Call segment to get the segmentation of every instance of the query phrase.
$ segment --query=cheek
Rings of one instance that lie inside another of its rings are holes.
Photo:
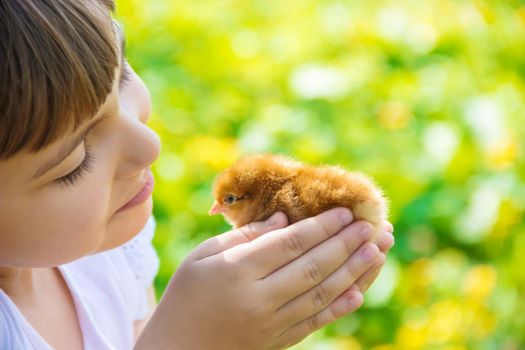
[[[106,198],[101,190],[84,191],[80,188],[74,191],[70,188],[59,188],[53,186],[27,197],[21,197],[11,202],[12,206],[0,214],[0,226],[3,230],[0,234],[0,264],[9,266],[28,267],[45,267],[54,266],[69,262],[89,254],[98,248],[105,235],[105,224],[104,215]]]
[[[107,213],[109,205],[111,190],[111,183],[105,175],[103,177],[101,171],[95,171],[95,173],[89,174],[74,187],[64,188],[57,190],[53,197],[48,209],[61,224],[65,227],[70,227],[72,231],[77,232],[72,234],[72,239],[82,239],[88,242],[99,239],[96,237],[103,234],[104,223],[107,221]]]
[[[63,243],[68,246],[73,250],[79,253],[91,252],[98,246],[103,239],[105,230],[105,224],[107,220],[107,215],[109,199],[109,188],[102,179],[98,179],[94,177],[90,177],[89,181],[85,181],[74,190],[70,188],[56,194],[49,204],[46,209],[48,220],[55,223]]]
[[[91,231],[100,227],[101,223],[106,219],[106,214],[108,210],[109,196],[109,186],[105,185],[103,181],[99,181],[94,185],[83,184],[82,189],[77,191],[70,191],[70,193],[60,196],[60,200],[55,202],[51,209],[56,215],[60,215],[69,226],[78,232],[82,232]]]

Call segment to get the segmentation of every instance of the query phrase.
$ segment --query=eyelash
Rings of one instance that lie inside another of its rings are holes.
[[[68,185],[74,186],[80,179],[85,171],[91,171],[94,161],[94,157],[87,145],[85,147],[85,157],[81,164],[74,170],[68,174],[56,180],[59,184]]]
[[[57,183],[65,185],[69,185],[73,186],[78,183],[78,182],[82,176],[84,171],[90,171],[93,169],[94,157],[87,145],[85,147],[85,157],[81,164],[78,167],[68,174],[56,180]],[[124,87],[131,79],[131,72],[127,67],[123,67],[121,74],[120,81],[120,88]]]

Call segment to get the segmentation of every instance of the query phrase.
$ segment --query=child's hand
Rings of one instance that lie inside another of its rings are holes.
[[[192,252],[173,276],[156,310],[137,343],[137,349],[279,349],[295,344],[315,330],[357,309],[364,302],[360,290],[364,290],[375,276],[375,270],[384,263],[385,256],[375,244],[369,243],[371,225],[363,221],[352,223],[353,218],[347,209],[337,208],[286,227],[287,223],[285,215],[277,213],[265,223],[257,222],[212,238],[204,242]],[[382,250],[387,251],[392,242],[392,238],[387,238]]]

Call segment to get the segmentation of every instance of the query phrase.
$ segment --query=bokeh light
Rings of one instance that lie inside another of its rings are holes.
[[[154,167],[156,182],[154,211],[159,226],[154,243],[161,258],[161,270],[155,282],[159,296],[176,268],[193,248],[206,238],[230,229],[223,219],[206,215],[212,202],[211,183],[219,171],[232,163],[239,155],[249,152],[283,153],[307,162],[337,164],[372,175],[391,198],[391,221],[395,227],[396,244],[380,277],[365,296],[365,304],[360,310],[319,331],[294,348],[298,350],[400,350],[423,349],[464,350],[525,349],[525,158],[524,154],[525,124],[525,4],[521,1],[471,0],[391,0],[387,1],[313,0],[220,0],[138,1],[118,1],[116,16],[124,25],[128,41],[128,60],[150,88],[154,109],[150,124],[163,140],[162,154]]]

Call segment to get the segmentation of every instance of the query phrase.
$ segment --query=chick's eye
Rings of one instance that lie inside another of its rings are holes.
[[[234,195],[230,194],[226,195],[226,196],[224,200],[227,204],[233,204],[231,203],[235,202],[236,198]]]

